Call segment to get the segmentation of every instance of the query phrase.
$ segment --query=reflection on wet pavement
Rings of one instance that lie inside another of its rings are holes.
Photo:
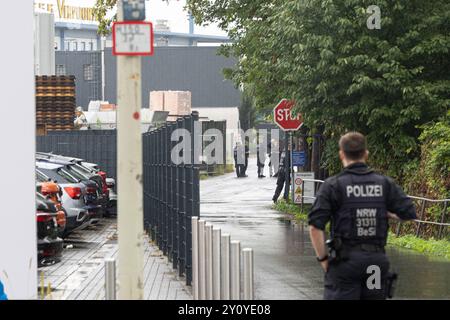
[[[250,159],[248,178],[237,179],[233,173],[220,177],[210,178],[201,182],[201,217],[222,229],[222,233],[230,233],[232,240],[241,240],[242,247],[249,247],[254,249],[255,279],[255,299],[321,299],[323,294],[323,273],[315,258],[306,226],[293,223],[288,218],[273,210],[271,200],[277,180],[273,178],[258,179],[256,173],[256,159]],[[388,252],[392,268],[399,273],[399,280],[397,284],[396,298],[410,298],[414,299],[427,298],[450,298],[450,262],[446,261],[433,260],[424,255],[401,249],[389,248]]]

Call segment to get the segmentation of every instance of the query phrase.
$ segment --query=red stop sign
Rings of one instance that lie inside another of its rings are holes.
[[[295,101],[284,99],[282,99],[278,105],[274,109],[274,121],[279,127],[285,131],[295,131],[299,129],[303,124],[303,119],[301,114],[299,114],[295,117],[293,117],[291,110],[295,104]]]

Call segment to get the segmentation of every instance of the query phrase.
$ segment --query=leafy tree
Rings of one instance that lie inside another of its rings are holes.
[[[255,108],[253,99],[249,92],[245,91],[242,95],[242,99],[241,104],[239,110],[239,116],[241,127],[245,132],[249,129],[254,127],[256,115],[256,110]]]
[[[257,107],[273,105],[282,97],[296,99],[298,110],[304,114],[306,125],[311,128],[323,127],[328,142],[325,148],[325,162],[332,168],[337,169],[335,154],[336,142],[340,134],[348,130],[357,130],[367,135],[374,165],[391,173],[400,174],[404,163],[419,156],[418,138],[421,132],[420,126],[446,113],[450,103],[450,36],[450,3],[444,0],[213,0],[188,0],[188,7],[193,13],[197,23],[218,23],[235,42],[222,50],[225,55],[234,55],[239,58],[239,65],[225,74],[237,83],[250,84],[254,89]],[[366,25],[369,14],[365,11],[369,5],[378,5],[381,10],[381,30],[369,30]]]
[[[112,18],[108,18],[107,15],[109,11],[115,8],[117,4],[117,0],[96,0],[96,3],[94,9],[94,15],[96,19],[99,23],[98,34],[107,36],[110,32],[110,27],[112,23],[116,18],[115,16]]]

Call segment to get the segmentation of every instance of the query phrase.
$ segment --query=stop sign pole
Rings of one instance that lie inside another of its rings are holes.
[[[288,156],[289,137],[291,141],[291,145],[293,148],[293,136],[290,132],[299,130],[303,124],[303,118],[301,114],[294,116],[291,109],[295,106],[295,101],[291,100],[283,99],[277,104],[274,109],[274,120],[277,125],[285,132],[285,156]],[[289,153],[289,166],[290,170],[285,170],[285,182],[284,195],[283,197],[286,201],[289,197],[290,175],[292,180],[293,178],[292,153],[293,149]],[[294,190],[292,190],[292,194],[294,197]]]

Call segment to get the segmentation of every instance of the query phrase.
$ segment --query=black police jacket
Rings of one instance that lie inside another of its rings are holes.
[[[356,244],[366,243],[384,246],[386,242],[388,230],[388,221],[387,212],[395,213],[402,220],[416,219],[416,210],[412,201],[392,179],[372,171],[365,163],[357,163],[345,168],[341,173],[326,180],[320,189],[308,217],[309,224],[324,230],[327,223],[331,221],[331,229],[332,237],[340,237],[343,242],[351,245]]]

